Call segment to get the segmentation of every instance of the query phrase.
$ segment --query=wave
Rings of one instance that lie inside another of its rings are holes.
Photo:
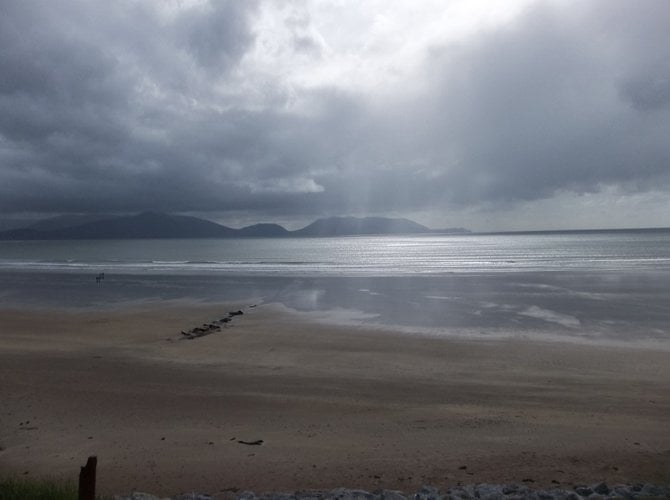
[[[200,274],[204,273],[270,275],[390,275],[439,275],[449,273],[489,273],[575,270],[584,271],[670,271],[670,234],[644,233],[631,238],[623,234],[538,235],[534,236],[482,235],[455,238],[449,237],[414,238],[410,237],[362,238],[211,241],[195,243],[191,241],[139,241],[91,242],[84,246],[74,242],[0,242],[0,269],[48,272],[111,272],[131,274]]]

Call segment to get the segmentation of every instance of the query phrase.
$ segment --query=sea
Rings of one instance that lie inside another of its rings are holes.
[[[377,236],[318,238],[33,241],[0,241],[0,302],[3,309],[20,307],[85,309],[123,307],[129,304],[170,304],[181,300],[205,304],[232,303],[281,306],[319,322],[336,323],[371,329],[482,340],[519,339],[636,346],[670,349],[670,230],[655,230],[550,232],[499,234]]]

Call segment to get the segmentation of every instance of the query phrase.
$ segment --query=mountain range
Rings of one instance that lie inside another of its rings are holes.
[[[466,229],[458,228],[436,231],[407,219],[399,219],[379,217],[334,217],[319,219],[305,227],[295,231],[290,231],[277,224],[262,223],[236,229],[195,217],[151,212],[146,212],[135,215],[127,216],[78,216],[66,215],[40,221],[23,228],[9,230],[0,232],[0,240],[53,240],[86,239],[132,239],[189,238],[288,237],[317,237],[362,235],[445,233],[469,233]]]

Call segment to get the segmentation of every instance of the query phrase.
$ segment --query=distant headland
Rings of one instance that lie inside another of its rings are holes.
[[[236,229],[197,217],[151,212],[144,212],[139,214],[127,216],[61,216],[37,222],[26,227],[0,232],[0,240],[66,240],[89,239],[134,239],[241,238],[314,237],[409,234],[468,234],[469,230],[462,228],[451,228],[439,230],[431,229],[408,219],[400,218],[370,217],[332,217],[319,219],[300,229],[291,232],[279,224],[262,223]]]

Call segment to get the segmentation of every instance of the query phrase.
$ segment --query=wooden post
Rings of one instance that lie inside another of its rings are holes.
[[[85,466],[80,469],[79,481],[78,500],[95,500],[96,473],[97,459],[96,455],[89,457]]]

